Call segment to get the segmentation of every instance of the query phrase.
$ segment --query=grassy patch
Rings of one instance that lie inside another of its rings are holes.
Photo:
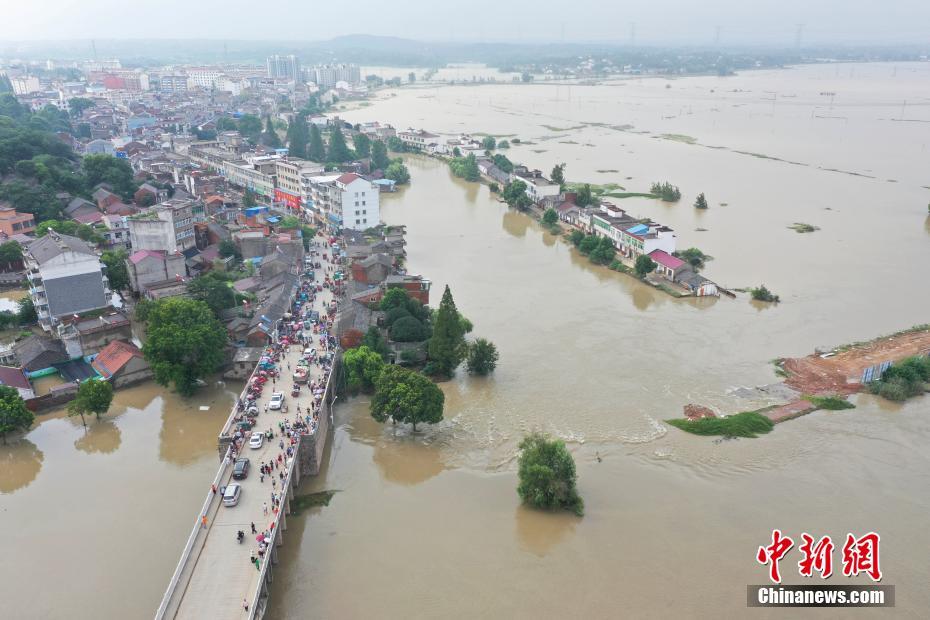
[[[657,199],[660,197],[652,193],[632,192],[608,192],[603,194],[602,196],[609,197],[620,199],[640,197],[645,198],[653,199]]]
[[[603,169],[599,170],[596,170],[597,173],[601,173],[603,174],[610,173],[618,173],[619,171],[620,170],[612,169]]]
[[[560,127],[549,125],[541,125],[546,129],[553,132],[563,132],[581,129],[585,129],[585,125],[580,125],[568,127]]]
[[[571,140],[565,140],[563,141],[559,141],[560,144],[575,145],[579,144],[578,142]]]
[[[792,229],[799,233],[811,233],[819,230],[819,227],[805,223],[796,222],[787,228]]]
[[[739,437],[754,438],[761,434],[769,433],[775,425],[771,420],[755,411],[740,413],[725,417],[715,418],[704,418],[694,421],[686,419],[676,419],[666,420],[667,423],[680,429],[697,435],[708,436]]]
[[[682,134],[660,134],[659,138],[667,140],[679,142],[689,144],[694,144],[698,141],[694,137]]]
[[[813,404],[819,409],[832,410],[839,410],[855,408],[855,405],[843,398],[836,396],[823,396],[805,395],[804,398]]]
[[[294,496],[291,501],[292,514],[298,514],[306,509],[322,506],[328,506],[329,503],[336,491],[322,491],[320,492]]]

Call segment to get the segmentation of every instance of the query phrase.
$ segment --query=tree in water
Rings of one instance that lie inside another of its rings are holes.
[[[75,399],[68,404],[68,416],[79,415],[85,428],[86,424],[85,415],[95,414],[98,419],[109,410],[113,396],[113,385],[105,380],[92,380],[83,381],[79,387]]]
[[[443,418],[444,394],[432,381],[420,374],[396,365],[386,365],[375,382],[375,391],[371,403],[371,414],[374,419],[381,422],[391,419],[393,423],[411,423],[415,432],[417,424],[422,422],[433,424],[440,422]]]
[[[433,334],[429,341],[428,350],[431,370],[437,375],[450,378],[454,373],[455,369],[464,359],[466,352],[465,331],[450,290],[447,284],[434,320]]]
[[[637,276],[642,279],[648,274],[655,270],[657,265],[648,255],[639,255],[634,264],[634,270]]]
[[[359,158],[365,158],[369,157],[371,150],[371,141],[369,137],[362,133],[358,133],[353,136],[353,142],[356,153]]]
[[[518,461],[518,493],[524,503],[536,508],[547,509],[565,509],[573,512],[579,516],[583,515],[584,503],[577,491],[576,484],[577,478],[574,460],[563,441],[550,438],[542,433],[534,433],[524,438],[519,447],[521,451]]]
[[[499,357],[496,346],[491,342],[482,338],[478,338],[475,342],[468,347],[468,356],[466,361],[467,367],[469,373],[482,376],[489,374],[495,370]]]
[[[387,150],[387,147],[383,141],[379,140],[376,140],[371,143],[370,150],[372,166],[375,169],[385,170],[391,163]]]
[[[693,206],[697,209],[708,209],[708,204],[705,197],[704,193],[702,191],[697,197]]]
[[[0,384],[0,436],[6,444],[6,436],[10,433],[29,429],[34,421],[35,417],[32,411],[27,408],[17,389]]]
[[[208,305],[202,301],[181,297],[174,297],[156,301],[147,312],[147,336],[143,349],[144,356],[152,367],[156,381],[163,386],[173,383],[178,393],[188,397],[194,393],[198,380],[217,370],[223,360],[227,334],[222,324],[216,319]]]

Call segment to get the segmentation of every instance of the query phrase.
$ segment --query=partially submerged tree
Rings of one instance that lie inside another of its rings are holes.
[[[364,392],[371,392],[374,388],[377,380],[385,366],[385,362],[379,353],[363,345],[357,348],[346,350],[343,356],[343,362],[346,374],[347,386],[351,393]]]
[[[541,433],[534,433],[524,438],[519,447],[521,451],[518,461],[518,493],[524,503],[536,508],[547,509],[566,509],[580,516],[583,514],[584,504],[576,489],[577,476],[574,460],[563,441],[551,438]]]
[[[0,385],[0,436],[5,444],[7,434],[29,429],[34,421],[35,417],[32,411],[27,408],[24,401],[16,389],[5,385]]]
[[[697,209],[708,209],[708,204],[705,197],[704,193],[702,191],[697,197],[693,206]]]
[[[447,285],[434,320],[433,333],[428,346],[430,364],[436,375],[451,377],[457,367],[462,361],[466,352],[466,345],[464,337],[464,326],[455,305],[450,289]]]
[[[637,257],[634,266],[634,271],[639,278],[645,278],[645,276],[655,270],[657,265],[648,255],[641,255]]]
[[[469,373],[483,376],[489,374],[495,370],[499,357],[496,346],[491,342],[483,338],[479,338],[468,347],[467,368]]]
[[[375,392],[371,402],[371,415],[377,421],[384,422],[390,419],[395,423],[399,422],[412,424],[414,432],[418,423],[436,424],[443,419],[444,394],[432,381],[420,374],[399,366],[387,365],[382,371],[375,383]]]
[[[147,336],[143,349],[146,360],[151,364],[156,381],[163,386],[173,383],[177,392],[184,396],[192,395],[199,380],[217,370],[223,359],[227,336],[225,329],[214,316],[209,306],[202,301],[179,297],[157,300],[147,312]]]
[[[80,384],[75,399],[68,404],[68,416],[80,415],[83,424],[86,428],[85,415],[95,414],[98,419],[109,410],[113,396],[113,386],[107,380],[86,380]]]

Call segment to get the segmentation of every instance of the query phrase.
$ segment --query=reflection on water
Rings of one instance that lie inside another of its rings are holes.
[[[161,411],[162,425],[159,435],[160,456],[163,460],[178,465],[187,465],[207,455],[217,453],[216,441],[205,442],[201,439],[212,432],[216,435],[229,415],[231,404],[241,390],[241,384],[219,382],[200,389],[190,399],[184,399],[152,383],[135,389],[130,398],[139,403],[151,401],[144,407],[146,411]],[[206,412],[199,409],[203,406],[210,407]]]
[[[544,556],[567,536],[574,533],[579,518],[564,511],[560,512],[550,512],[531,509],[521,505],[515,511],[515,519],[517,535],[521,548],[540,557]]]
[[[4,494],[11,493],[27,486],[35,480],[42,468],[44,457],[43,453],[33,442],[26,439],[19,439],[6,444],[0,444],[0,493]]]
[[[112,453],[119,448],[121,441],[121,432],[115,421],[106,417],[96,420],[91,416],[86,429],[82,427],[83,433],[74,443],[75,448],[89,454],[99,453],[104,454]]]
[[[27,295],[27,291],[22,289],[11,289],[0,291],[0,312],[8,312],[15,313],[19,310],[18,301]]]
[[[502,225],[504,230],[511,235],[518,238],[526,237],[526,233],[530,225],[530,219],[526,216],[514,210],[508,210],[503,213],[502,218]]]

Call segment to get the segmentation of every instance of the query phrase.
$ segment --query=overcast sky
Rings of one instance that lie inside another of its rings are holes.
[[[324,2],[320,0],[281,0],[265,3],[248,0],[0,0],[0,44],[3,40],[175,38],[322,40],[345,34],[390,35],[424,40],[489,41],[546,41],[602,41],[629,42],[631,34],[631,23],[635,23],[635,40],[640,43],[697,44],[714,42],[718,26],[720,44],[769,44],[793,46],[799,24],[803,24],[803,43],[930,43],[930,0],[560,0],[467,0],[459,3],[446,0],[355,0],[348,2]]]

